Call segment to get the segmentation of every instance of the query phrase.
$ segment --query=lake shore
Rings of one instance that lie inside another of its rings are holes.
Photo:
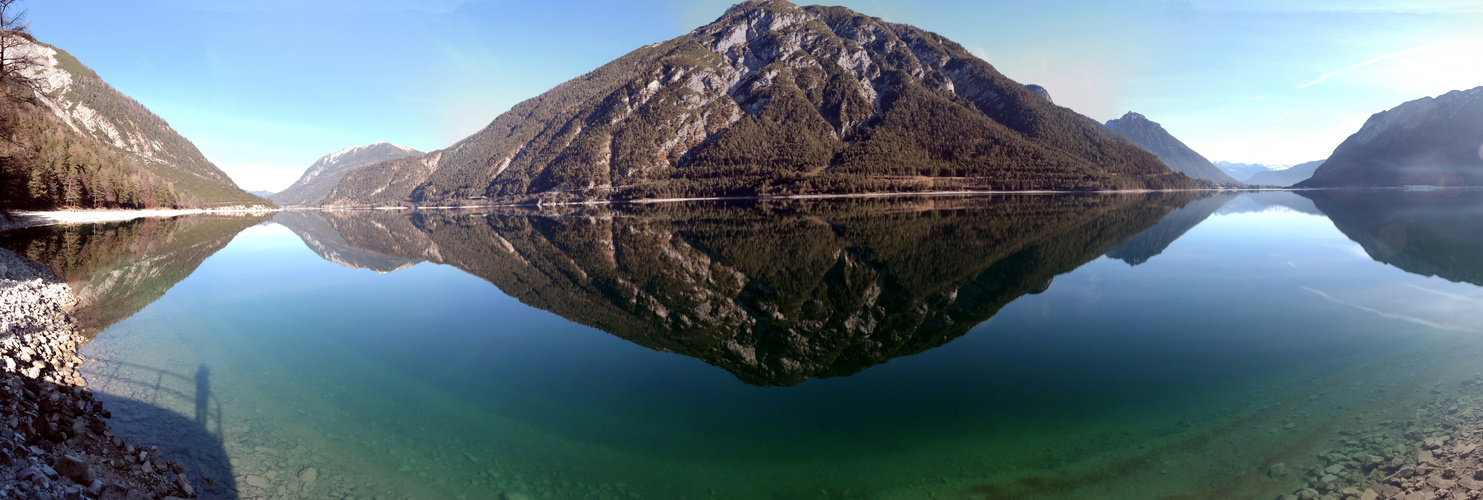
[[[693,202],[773,201],[835,200],[852,199],[920,197],[964,197],[997,196],[1095,195],[1184,192],[1213,192],[1293,191],[1288,189],[1250,187],[1246,188],[1196,189],[1178,190],[1130,190],[1074,191],[1035,190],[1001,191],[971,190],[967,191],[928,191],[819,194],[732,196],[623,199],[616,200],[602,199],[571,201],[546,200],[525,201],[514,203],[477,203],[454,205],[409,205],[387,206],[333,205],[287,207],[283,210],[447,210],[489,208],[624,205],[640,205]]]
[[[1416,407],[1412,418],[1369,423],[1359,420],[1353,425],[1338,431],[1342,438],[1336,447],[1319,451],[1306,464],[1274,464],[1267,471],[1266,476],[1276,479],[1291,475],[1299,478],[1297,489],[1278,500],[1423,500],[1483,498],[1483,458],[1478,450],[1483,444],[1483,373],[1461,381],[1455,390],[1439,385],[1430,392],[1436,397]]]
[[[77,370],[84,361],[76,352],[84,342],[67,310],[76,302],[67,284],[44,266],[0,248],[0,395],[0,484],[0,498],[162,498],[194,496],[195,488],[180,464],[160,459],[157,448],[129,443],[109,433],[107,421],[112,416],[94,397]]]
[[[30,227],[72,224],[82,224],[126,221],[146,217],[173,217],[185,215],[212,214],[258,214],[281,211],[277,208],[253,207],[219,209],[159,209],[137,210],[72,210],[50,211],[18,211],[11,214],[12,221],[0,216],[0,231]]]

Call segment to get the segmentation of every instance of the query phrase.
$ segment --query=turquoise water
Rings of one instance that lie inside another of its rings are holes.
[[[1221,195],[1200,200],[1163,196],[1020,197],[571,209],[555,212],[301,212],[215,225],[181,222],[176,232],[149,232],[188,249],[213,248],[194,260],[175,250],[131,250],[68,278],[96,299],[94,310],[126,310],[83,349],[89,383],[115,413],[114,432],[159,447],[217,485],[202,488],[224,498],[981,498],[1270,498],[1290,491],[1296,478],[1266,478],[1271,463],[1301,464],[1360,423],[1401,418],[1483,369],[1478,258],[1483,197],[1463,191],[1446,197],[1390,192],[1380,196]],[[125,276],[171,276],[137,313],[108,302]],[[57,253],[46,237],[90,249],[88,236],[57,237],[55,230],[0,238],[5,247]]]

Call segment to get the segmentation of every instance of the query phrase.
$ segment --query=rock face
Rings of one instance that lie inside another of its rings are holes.
[[[1048,102],[1054,102],[1050,94],[1047,89],[1042,86],[1035,84],[1027,84],[1026,88],[1045,99]]]
[[[1296,186],[1307,188],[1431,186],[1445,187],[1483,186],[1483,86],[1469,90],[1450,92],[1439,97],[1418,99],[1372,116],[1360,130],[1341,143],[1327,161],[1315,171],[1312,177]]]
[[[1169,133],[1159,124],[1138,113],[1130,111],[1120,118],[1108,121],[1105,126],[1125,135],[1140,147],[1154,154],[1170,168],[1194,178],[1222,184],[1239,185],[1241,182],[1222,171],[1207,159],[1191,149]]]
[[[282,206],[318,206],[335,186],[349,173],[356,169],[377,163],[408,157],[420,157],[425,154],[410,147],[383,142],[378,142],[367,146],[352,146],[322,157],[307,169],[301,177],[293,185],[269,197],[273,201]]]
[[[536,198],[558,200],[940,189],[1095,189],[1193,187],[1200,183],[1168,170],[1155,157],[1117,138],[1092,120],[1045,100],[948,39],[914,27],[886,22],[837,7],[798,7],[781,0],[753,0],[735,6],[714,22],[675,39],[642,48],[511,109],[480,132],[438,153],[379,164],[350,173],[331,193],[326,203],[337,205],[475,203],[490,199],[517,200]]]
[[[14,159],[5,179],[18,179],[24,186],[5,186],[12,206],[33,208],[126,206],[131,207],[179,206],[197,208],[236,206],[271,206],[268,201],[243,191],[223,172],[205,158],[195,146],[141,104],[115,90],[73,56],[55,47],[33,40],[13,49],[36,57],[42,65],[22,70],[22,74],[40,81],[40,89],[48,96],[34,105],[21,105],[14,113],[16,139],[4,146]],[[87,175],[60,169],[56,165],[69,165]],[[62,155],[66,161],[53,159]]]
[[[1320,160],[1304,163],[1282,170],[1270,170],[1259,172],[1246,180],[1247,185],[1268,186],[1289,187],[1311,178],[1315,172],[1327,160]]]
[[[489,281],[513,298],[646,347],[691,356],[727,370],[745,382],[761,386],[794,385],[815,377],[846,376],[898,357],[917,354],[954,340],[1024,294],[1043,292],[1055,278],[1119,246],[1195,196],[1191,192],[1070,197],[1021,197],[950,199],[898,199],[744,207],[723,204],[663,205],[648,207],[590,207],[550,213],[512,212],[470,215],[447,211],[347,211],[322,214],[345,242],[370,251],[453,266]]]

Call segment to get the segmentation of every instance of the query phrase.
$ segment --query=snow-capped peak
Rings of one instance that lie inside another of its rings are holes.
[[[362,149],[360,146],[351,146],[330,154],[321,159],[321,162],[326,164],[333,163],[346,154]]]

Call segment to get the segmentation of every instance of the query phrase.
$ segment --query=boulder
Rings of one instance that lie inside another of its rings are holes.
[[[61,475],[67,477],[80,485],[87,486],[92,484],[96,479],[96,475],[91,466],[91,465],[77,457],[70,455],[64,455],[56,459],[53,468]]]

